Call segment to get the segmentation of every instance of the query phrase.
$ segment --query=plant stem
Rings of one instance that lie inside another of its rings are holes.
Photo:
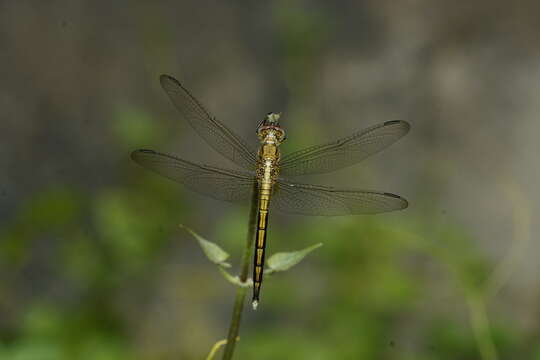
[[[227,342],[226,338],[225,340],[218,341],[212,348],[209,354],[206,359],[207,360],[212,360],[214,357],[219,348],[227,343]]]
[[[258,207],[258,196],[256,182],[253,187],[253,191],[252,195],[246,244],[242,257],[239,279],[244,283],[247,281],[252,250],[255,232],[256,218]],[[230,360],[232,357],[239,331],[241,319],[245,298],[248,288],[244,287],[238,287],[228,334],[227,341],[222,360]]]
[[[474,292],[467,295],[467,298],[470,316],[471,325],[482,360],[497,360],[498,356],[496,348],[491,335],[490,326],[485,304],[480,294]]]

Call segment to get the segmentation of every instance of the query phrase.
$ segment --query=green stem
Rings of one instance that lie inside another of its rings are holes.
[[[207,360],[213,360],[214,357],[219,348],[227,343],[227,340],[222,340],[215,343],[206,359]]]
[[[470,316],[471,325],[482,360],[497,360],[498,356],[496,348],[491,335],[490,327],[485,304],[480,294],[474,292],[467,295],[467,298]]]
[[[229,329],[226,345],[222,360],[230,360],[232,357],[239,331],[243,307],[248,287],[238,287],[235,301],[233,309],[231,323]],[[258,207],[258,197],[256,183],[253,188],[248,228],[248,233],[246,241],[246,246],[243,253],[239,278],[244,284],[248,278],[249,267],[252,251],[255,232],[256,219]]]

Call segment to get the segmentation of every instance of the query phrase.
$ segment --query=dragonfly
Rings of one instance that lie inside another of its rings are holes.
[[[236,170],[195,163],[169,154],[146,149],[132,151],[131,158],[141,166],[179,183],[196,192],[216,199],[232,202],[244,202],[256,195],[257,216],[254,244],[252,307],[256,309],[259,302],[263,276],[269,209],[292,214],[327,216],[373,214],[405,209],[408,205],[407,199],[393,193],[355,189],[341,189],[328,186],[301,183],[293,179],[297,176],[326,173],[353,165],[391,145],[408,133],[410,126],[407,122],[400,120],[387,121],[351,134],[341,139],[310,147],[282,156],[279,148],[286,138],[285,130],[280,126],[280,113],[270,113],[258,124],[256,132],[260,145],[256,150],[223,123],[209,113],[197,99],[176,79],[168,75],[161,75],[160,84],[180,114],[209,146],[243,170]]]

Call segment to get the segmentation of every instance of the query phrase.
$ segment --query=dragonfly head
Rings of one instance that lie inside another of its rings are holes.
[[[284,130],[279,126],[280,113],[269,113],[260,123],[257,129],[257,134],[261,142],[264,142],[271,138],[278,143],[278,145],[286,139],[286,135]]]

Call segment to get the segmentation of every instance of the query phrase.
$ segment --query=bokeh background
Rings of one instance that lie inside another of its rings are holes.
[[[354,167],[302,181],[395,192],[407,198],[412,205],[405,211],[375,216],[331,218],[271,215],[268,253],[297,250],[321,241],[325,245],[288,272],[274,276],[264,284],[260,311],[246,310],[236,354],[237,359],[483,359],[540,359],[540,248],[534,234],[538,232],[540,125],[540,4],[536,1],[302,1],[239,2],[227,1],[0,1],[0,7],[0,359],[23,360],[204,359],[214,343],[226,336],[235,290],[207,260],[193,238],[177,225],[184,224],[229,251],[236,271],[245,238],[249,205],[237,206],[206,199],[137,166],[129,158],[130,151],[142,147],[173,153],[185,159],[235,168],[206,145],[179,115],[158,84],[158,75],[168,73],[182,81],[210,111],[246,139],[254,140],[255,127],[267,111],[282,112],[288,135],[283,152],[334,139],[385,120],[403,119],[412,123],[411,133],[392,147]]]

